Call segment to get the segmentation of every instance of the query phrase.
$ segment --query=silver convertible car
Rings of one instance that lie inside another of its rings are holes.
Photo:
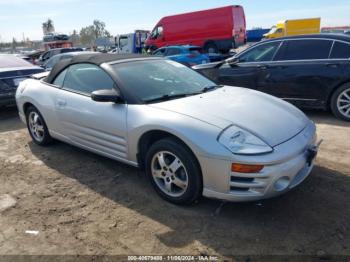
[[[188,204],[202,196],[233,201],[249,201],[272,197],[286,192],[301,183],[310,174],[317,151],[315,125],[298,109],[286,102],[260,92],[243,88],[227,86],[219,86],[198,73],[176,62],[162,58],[136,55],[87,54],[60,61],[44,80],[30,79],[22,82],[17,90],[16,99],[20,117],[27,125],[30,136],[37,145],[47,145],[54,139],[59,140],[136,167],[144,168],[156,192],[165,199],[176,204]]]

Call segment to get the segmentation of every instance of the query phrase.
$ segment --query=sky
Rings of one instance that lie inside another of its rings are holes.
[[[161,17],[169,15],[224,6],[238,4],[243,6],[246,14],[247,28],[258,27],[269,28],[279,20],[312,17],[321,17],[321,26],[333,26],[350,25],[350,0],[287,0],[283,1],[261,0],[240,0],[234,1],[222,0],[122,0],[18,0],[0,0],[0,42],[12,41],[12,36],[21,41],[24,37],[33,40],[43,39],[41,25],[48,18],[53,19],[56,32],[71,34],[75,28],[78,32],[82,27],[90,25],[94,19],[98,19],[106,23],[106,29],[113,35],[132,32],[136,29],[146,29],[151,30]]]

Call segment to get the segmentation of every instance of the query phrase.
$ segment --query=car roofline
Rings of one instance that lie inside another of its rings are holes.
[[[165,60],[167,59],[161,56],[151,56],[149,57],[132,58],[120,59],[115,61],[105,62],[101,64],[112,65],[121,63],[137,61],[156,60]]]
[[[274,41],[278,40],[282,40],[301,39],[305,38],[314,39],[319,39],[324,38],[322,39],[336,40],[348,42],[350,42],[350,36],[347,35],[326,33],[322,33],[318,34],[308,34],[293,36],[287,36],[278,38],[266,39],[258,43],[264,42],[265,43]]]

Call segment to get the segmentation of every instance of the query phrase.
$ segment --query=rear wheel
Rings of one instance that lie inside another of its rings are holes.
[[[149,150],[146,156],[146,171],[151,183],[156,191],[163,199],[176,204],[190,204],[200,197],[202,193],[202,184],[200,168],[198,166],[197,161],[190,150],[176,140],[170,138],[166,138],[154,143]]]
[[[48,129],[44,120],[42,116],[38,110],[35,107],[31,106],[26,110],[26,117],[27,127],[30,135],[35,143],[42,146],[50,144],[53,140],[48,131]]]
[[[350,121],[350,83],[348,83],[343,85],[334,92],[331,99],[331,109],[334,115],[339,118],[346,121]]]

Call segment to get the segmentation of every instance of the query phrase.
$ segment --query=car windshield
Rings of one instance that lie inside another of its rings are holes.
[[[277,31],[277,27],[273,26],[268,33],[269,34],[273,34]]]
[[[147,60],[145,61],[138,61],[123,63],[119,63],[112,66],[124,88],[144,102],[153,102],[172,99],[197,94],[211,90],[217,87],[214,82],[213,82],[191,69],[179,63],[169,60]]]

